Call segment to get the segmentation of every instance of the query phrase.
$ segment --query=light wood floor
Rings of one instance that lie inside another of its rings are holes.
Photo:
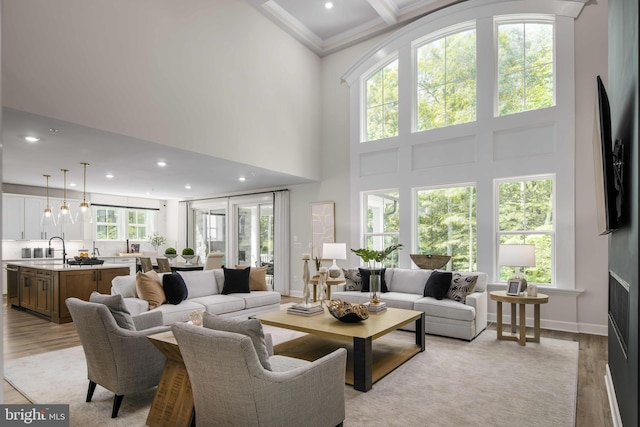
[[[607,337],[542,330],[542,337],[575,341],[579,342],[578,382],[576,427],[608,427],[612,424],[604,378],[607,359]],[[4,359],[8,360],[80,345],[73,323],[58,325],[17,309],[5,307],[3,309],[4,331]],[[29,403],[25,398],[4,380],[4,403],[11,404]],[[299,301],[299,299],[283,296],[282,303]],[[495,333],[495,324],[490,324],[486,333]]]

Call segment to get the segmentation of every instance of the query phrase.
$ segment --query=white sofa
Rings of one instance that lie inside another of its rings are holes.
[[[162,312],[162,325],[170,325],[176,322],[188,321],[192,312],[196,310],[204,310],[210,313],[227,317],[248,317],[258,313],[280,309],[280,293],[271,290],[267,291],[252,291],[248,293],[233,293],[226,295],[222,294],[224,283],[224,274],[222,269],[215,269],[211,270],[178,272],[184,280],[188,293],[188,297],[177,305],[166,303],[149,311],[149,302],[138,297],[136,290],[136,275],[116,276],[112,281],[111,293],[122,295],[128,309],[133,316],[146,312]],[[159,273],[160,277],[170,273]]]
[[[478,276],[474,292],[467,295],[465,304],[446,297],[440,301],[432,297],[424,297],[423,292],[427,281],[433,270],[423,270],[387,268],[385,272],[385,281],[389,292],[380,293],[380,299],[387,304],[387,307],[407,309],[425,312],[426,333],[457,338],[471,341],[487,327],[487,285],[488,277],[486,273],[478,272],[459,272],[463,276]],[[364,303],[369,301],[369,293],[356,290],[345,290],[345,285],[339,285],[337,291],[331,293],[332,299],[340,299],[353,303]],[[414,330],[415,325],[411,323],[404,328]]]

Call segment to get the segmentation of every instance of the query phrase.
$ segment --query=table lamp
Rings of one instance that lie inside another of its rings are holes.
[[[525,291],[527,287],[527,281],[521,274],[520,268],[525,267],[535,267],[536,263],[535,256],[535,245],[519,244],[506,244],[504,245],[500,245],[499,252],[498,262],[500,266],[515,267],[515,273],[509,280],[509,289],[511,289],[511,284],[514,282],[520,282],[519,292]]]
[[[333,263],[329,269],[329,278],[336,278],[340,277],[341,273],[341,269],[337,266],[336,261],[338,259],[342,260],[346,259],[346,243],[323,243],[322,258],[327,259],[332,259]]]

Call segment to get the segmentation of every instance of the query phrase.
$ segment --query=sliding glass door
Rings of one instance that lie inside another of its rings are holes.
[[[223,265],[226,265],[226,233],[227,212],[226,203],[219,207],[194,209],[193,212],[194,223],[195,245],[194,249],[197,255],[199,255],[202,262],[205,262],[209,252],[221,252],[225,254],[222,260]]]
[[[237,248],[236,256],[238,265],[257,267],[267,267],[267,276],[268,282],[272,283],[273,276],[274,246],[274,229],[273,202],[262,201],[262,202],[235,205],[235,213],[237,220],[235,248]]]

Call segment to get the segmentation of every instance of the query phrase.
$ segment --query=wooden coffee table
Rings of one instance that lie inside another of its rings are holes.
[[[277,345],[274,350],[278,354],[309,360],[315,360],[340,347],[347,348],[348,356],[345,376],[347,384],[352,384],[356,390],[365,391],[371,390],[373,384],[418,353],[425,350],[425,317],[424,312],[390,308],[380,313],[370,314],[369,318],[359,323],[343,323],[334,318],[325,307],[324,314],[307,317],[287,313],[286,309],[255,315],[264,324],[307,333],[308,335]],[[412,322],[415,322],[415,344],[394,340],[383,336]],[[376,344],[375,349],[372,344],[375,339]]]

